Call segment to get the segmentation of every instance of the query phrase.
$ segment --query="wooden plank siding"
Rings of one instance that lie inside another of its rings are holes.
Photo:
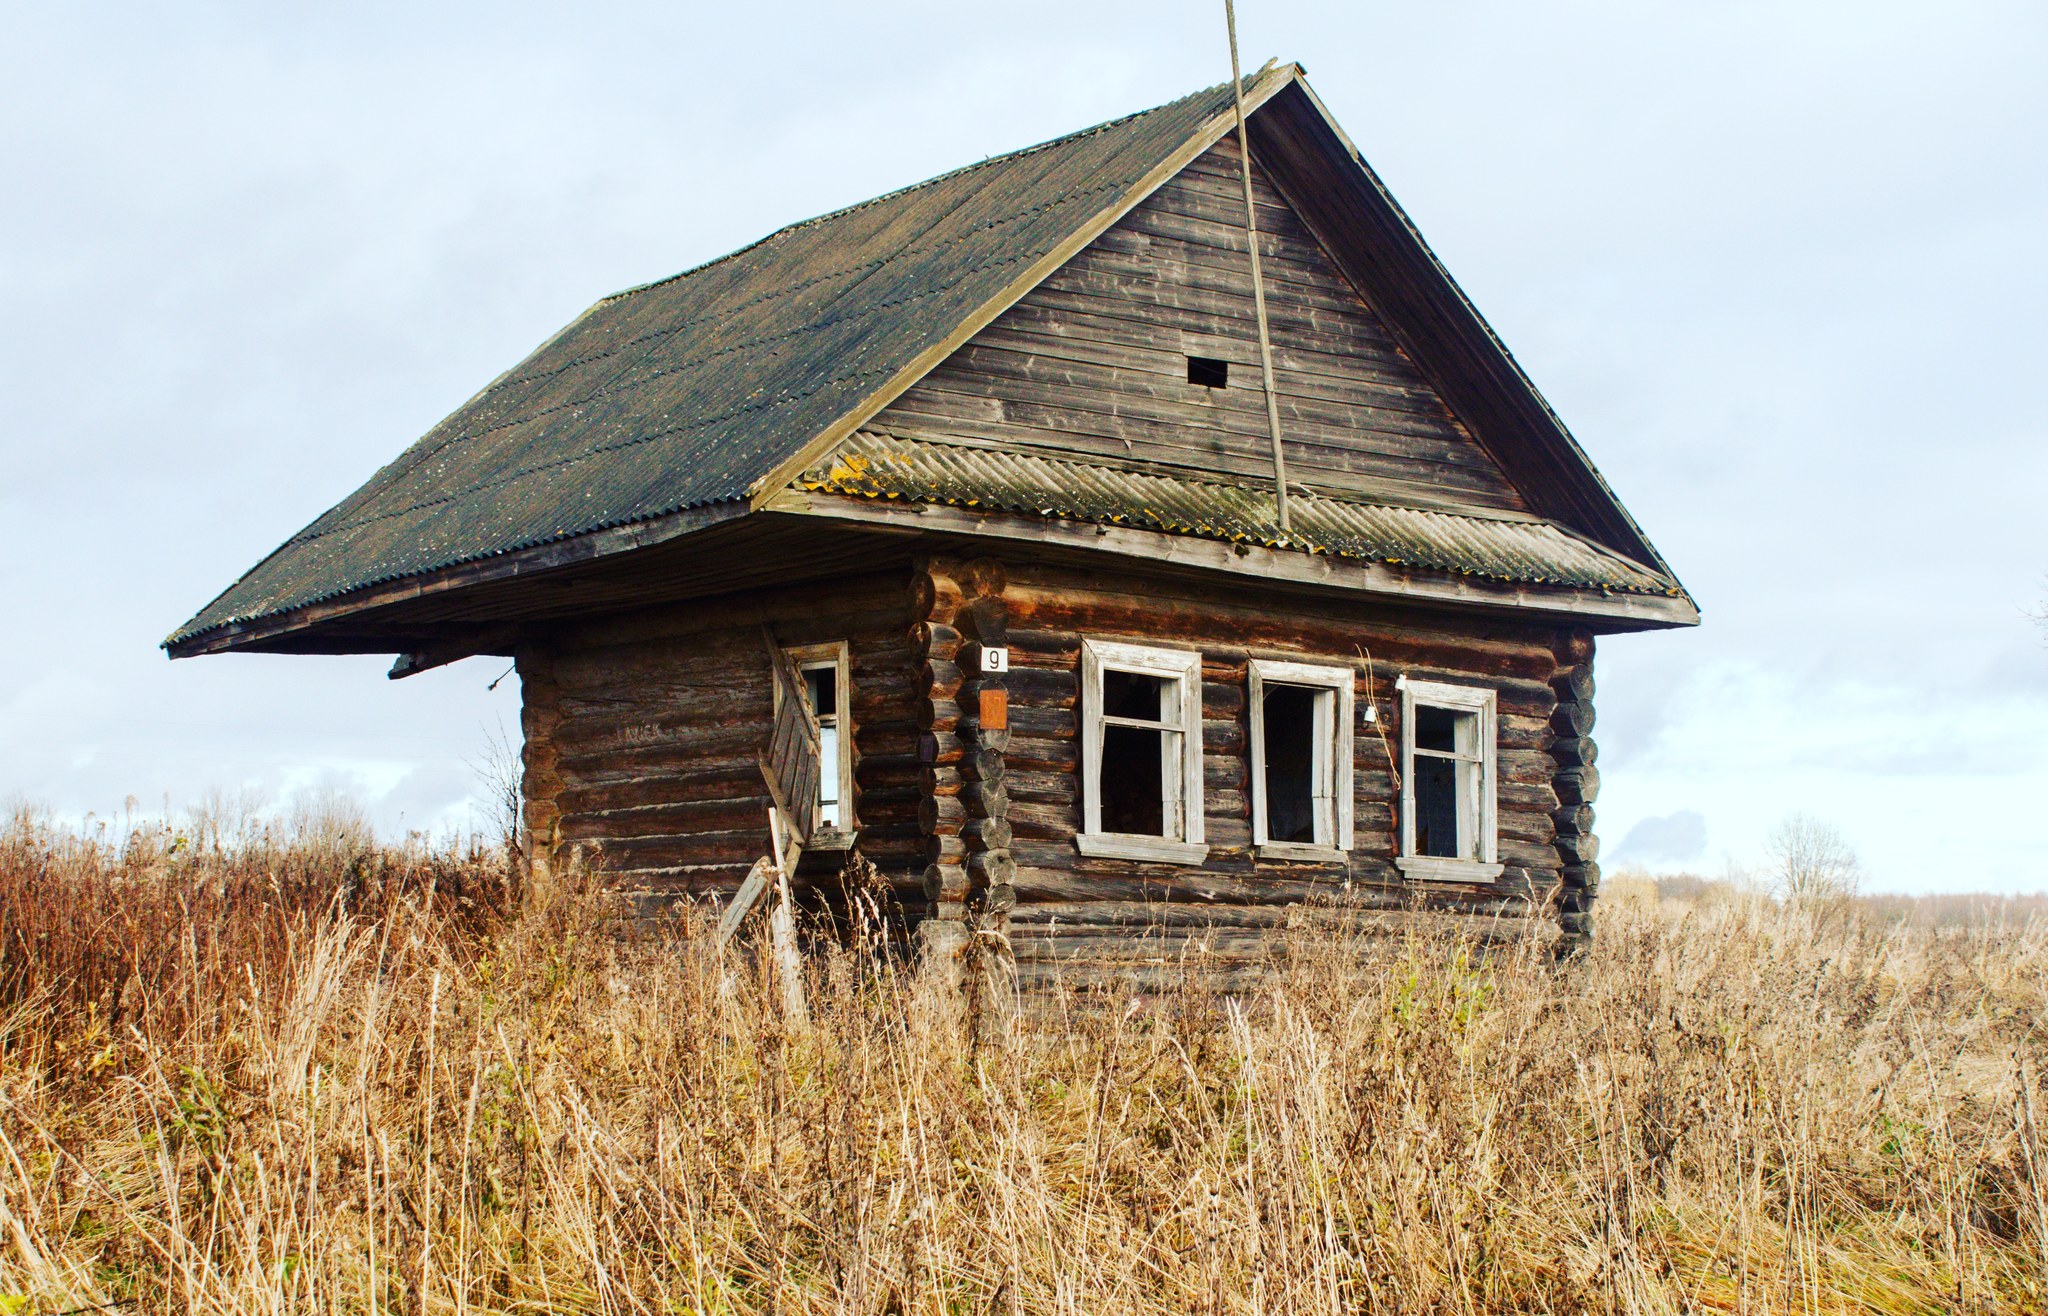
[[[766,623],[784,647],[845,640],[848,644],[855,793],[852,808],[862,851],[921,908],[922,851],[917,808],[922,792],[906,633],[910,601],[905,574],[893,571],[730,599],[674,604],[548,628],[521,643],[517,657],[524,690],[526,824],[535,855],[600,866],[608,882],[647,909],[679,896],[730,895],[767,847],[767,794],[758,757],[773,721],[770,675],[761,629]],[[809,862],[832,864],[822,851]]]
[[[1121,465],[1270,481],[1270,438],[1258,370],[1257,340],[1235,142],[1228,139],[1199,158],[879,414],[867,428],[906,435],[936,434],[1085,456]],[[1483,448],[1473,439],[1284,199],[1254,171],[1276,379],[1290,479],[1307,487],[1413,506],[1527,512],[1527,504]],[[1230,386],[1216,389],[1187,382],[1190,354],[1230,362]]]

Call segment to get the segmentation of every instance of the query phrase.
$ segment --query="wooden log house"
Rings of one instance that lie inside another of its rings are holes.
[[[957,946],[973,927],[1005,929],[1026,971],[1078,951],[1113,960],[1144,930],[1201,927],[1212,940],[1255,939],[1314,897],[1548,918],[1579,935],[1598,887],[1593,659],[1598,634],[1697,624],[1695,603],[1292,65],[1266,68],[1243,83],[1251,199],[1229,84],[781,230],[710,264],[600,301],[209,604],[165,642],[172,657],[232,651],[398,654],[394,678],[475,654],[512,655],[522,678],[527,849],[537,867],[587,860],[642,905],[731,894],[765,852],[765,808],[778,800],[805,855],[797,886],[822,901],[851,854],[865,859],[927,947]]]

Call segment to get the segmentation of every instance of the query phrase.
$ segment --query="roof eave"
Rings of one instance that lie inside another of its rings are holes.
[[[1432,570],[1212,539],[1171,532],[909,501],[877,500],[787,488],[762,509],[773,513],[915,530],[924,533],[1015,544],[1022,541],[1056,553],[1106,554],[1183,572],[1215,572],[1294,590],[1341,593],[1428,607],[1483,610],[1606,632],[1683,628],[1699,624],[1700,612],[1682,589],[1673,594],[1638,594],[1559,585],[1522,584]]]
[[[746,503],[735,500],[684,510],[646,521],[552,541],[514,552],[474,560],[366,586],[274,614],[238,619],[195,632],[182,628],[161,645],[172,659],[227,652],[272,649],[294,634],[335,626],[358,614],[428,596],[572,566],[676,539],[748,514]],[[336,652],[362,652],[359,647]]]

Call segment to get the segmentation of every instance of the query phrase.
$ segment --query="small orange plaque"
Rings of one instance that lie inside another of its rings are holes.
[[[979,703],[978,720],[981,728],[987,730],[1001,730],[1007,728],[1007,691],[1003,689],[983,689],[978,692]]]

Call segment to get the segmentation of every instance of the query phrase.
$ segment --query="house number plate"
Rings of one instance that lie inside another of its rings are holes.
[[[1010,665],[1010,655],[1008,647],[983,647],[980,652],[980,671],[984,673],[1007,673]]]

